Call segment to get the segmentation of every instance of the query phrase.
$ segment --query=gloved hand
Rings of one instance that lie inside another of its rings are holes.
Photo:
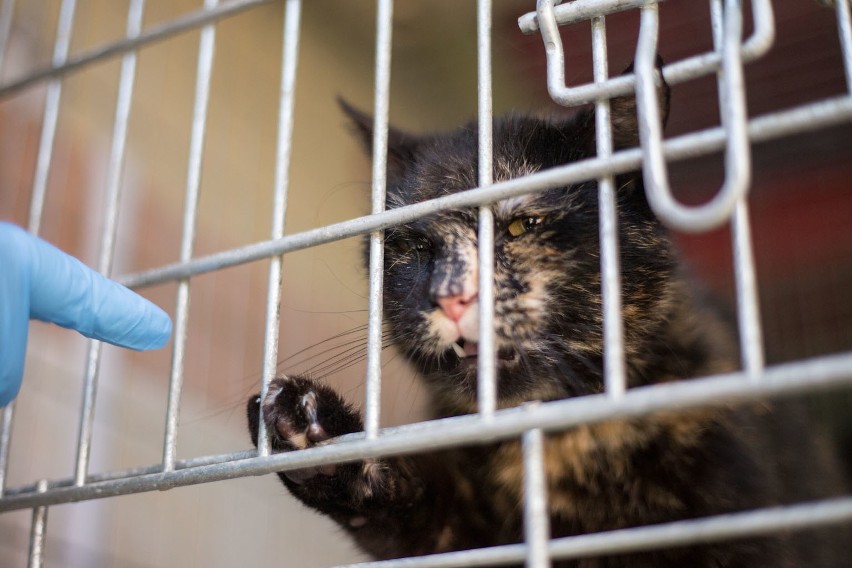
[[[0,407],[7,405],[18,393],[22,380],[29,318],[50,322],[79,331],[86,337],[137,350],[155,349],[165,346],[171,334],[171,321],[163,310],[126,288],[92,270],[74,258],[12,224],[0,223]]]

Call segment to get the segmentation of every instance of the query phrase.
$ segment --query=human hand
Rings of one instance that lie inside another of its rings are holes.
[[[76,330],[85,336],[136,350],[156,349],[165,346],[171,334],[171,321],[163,310],[121,285],[92,270],[74,258],[12,224],[0,222],[0,407],[7,405],[18,393],[22,380],[29,319],[36,319]]]

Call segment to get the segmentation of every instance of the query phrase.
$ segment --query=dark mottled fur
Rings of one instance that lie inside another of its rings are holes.
[[[766,402],[732,409],[707,409],[578,427],[546,438],[546,463],[552,536],[565,536],[696,517],[817,497],[838,488],[828,457],[799,414]],[[602,351],[597,186],[592,183],[554,189],[494,205],[499,405],[503,408],[531,400],[553,400],[602,392]],[[301,501],[336,520],[373,557],[389,558],[519,542],[522,536],[522,467],[518,442],[510,442],[408,457],[388,458],[278,475]],[[435,417],[475,412],[477,366],[453,351],[458,332],[439,306],[442,297],[463,296],[475,308],[477,211],[446,211],[386,231],[384,312],[397,346],[419,370],[428,388]],[[653,384],[734,369],[737,361],[726,330],[692,296],[668,233],[649,211],[638,173],[616,179],[621,258],[625,344],[630,386]],[[388,207],[398,207],[477,186],[477,128],[469,125],[447,134],[417,137],[390,130]],[[836,533],[815,531],[637,554],[564,561],[559,566],[842,566]],[[513,115],[494,122],[494,178],[499,181],[593,156],[594,130],[591,112],[570,120],[547,120]],[[275,451],[299,449],[363,427],[357,413],[331,389],[309,378],[293,377],[275,380],[263,408]],[[612,101],[616,145],[635,144],[635,110],[631,98]],[[368,146],[371,135],[370,119],[343,105]],[[249,400],[248,417],[255,444],[260,400]],[[523,234],[512,236],[510,223],[532,218]],[[458,320],[463,340],[477,339],[476,330]]]

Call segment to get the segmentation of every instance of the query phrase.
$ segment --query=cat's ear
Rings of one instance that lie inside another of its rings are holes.
[[[400,176],[413,160],[416,149],[419,143],[419,138],[391,126],[388,131],[388,148],[387,165],[388,175],[390,179]],[[350,120],[353,130],[367,153],[372,155],[373,139],[373,117],[357,109],[339,96],[337,101],[343,111]]]
[[[613,98],[610,103],[610,112],[614,146],[615,150],[637,146],[639,141],[636,99],[634,95]],[[663,77],[662,71],[663,63],[662,58],[658,55],[656,61],[656,65],[660,80],[660,84],[658,88],[658,99],[660,106],[660,115],[665,126],[669,112],[671,90]],[[633,72],[632,63],[622,74],[629,74]]]

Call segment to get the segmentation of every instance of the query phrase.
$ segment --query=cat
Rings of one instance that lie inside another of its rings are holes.
[[[829,455],[797,410],[762,401],[733,407],[680,411],[576,427],[546,436],[545,461],[551,536],[560,537],[691,518],[813,498],[841,487]],[[597,183],[592,181],[501,201],[492,206],[495,219],[495,320],[499,408],[535,400],[550,401],[604,392]],[[285,486],[303,503],[332,518],[372,557],[385,559],[521,542],[522,538],[522,464],[518,440],[402,457],[391,457],[278,473]],[[463,415],[477,411],[477,210],[473,208],[440,212],[385,231],[384,315],[396,346],[419,371],[436,418]],[[625,351],[628,386],[650,385],[737,369],[737,352],[726,326],[693,292],[668,231],[650,212],[639,171],[616,177]],[[837,532],[811,530],[792,534],[554,562],[565,567],[841,566],[850,565]],[[477,124],[469,124],[451,132],[418,136],[393,128],[389,129],[387,208],[395,208],[477,187]],[[246,405],[250,432],[255,446],[261,409],[274,452],[299,450],[363,428],[359,413],[323,382],[303,375],[272,380],[266,397],[253,396]],[[572,118],[541,118],[516,114],[493,120],[494,180],[505,180],[595,156],[594,112],[583,110]],[[637,145],[635,98],[622,97],[610,101],[615,149]],[[367,150],[372,142],[372,118],[341,103]],[[662,86],[663,114],[668,112],[669,88]]]

